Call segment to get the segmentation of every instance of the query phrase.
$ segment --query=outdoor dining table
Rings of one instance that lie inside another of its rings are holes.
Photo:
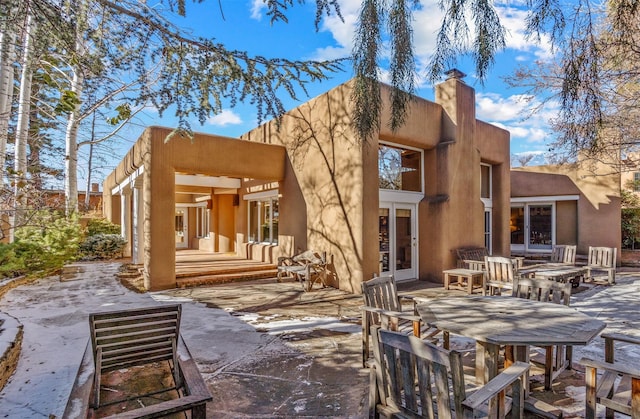
[[[603,322],[562,304],[546,303],[520,298],[492,296],[467,296],[427,299],[418,299],[416,308],[423,321],[430,326],[439,329],[448,334],[455,334],[475,339],[476,345],[475,378],[480,385],[486,383],[498,374],[499,349],[501,345],[514,346],[514,359],[508,361],[520,360],[529,363],[529,346],[573,345],[586,345],[602,331],[607,325]]]
[[[572,282],[572,286],[575,287],[579,286],[579,279],[588,273],[588,268],[559,263],[545,263],[527,267],[519,270],[518,274],[525,277],[532,277],[553,280],[559,282],[565,282],[568,280]]]

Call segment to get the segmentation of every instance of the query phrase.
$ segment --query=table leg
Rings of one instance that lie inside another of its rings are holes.
[[[444,276],[444,286],[445,290],[449,290],[450,284],[450,278],[448,273],[445,273]]]
[[[492,344],[484,342],[476,341],[476,362],[475,367],[476,383],[481,384],[485,384],[498,374],[498,365],[499,345]]]

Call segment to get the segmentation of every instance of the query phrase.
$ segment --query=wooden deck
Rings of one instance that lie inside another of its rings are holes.
[[[252,260],[248,260],[233,253],[215,253],[196,250],[177,250],[176,255],[176,282],[178,287],[186,287],[202,285],[269,278],[276,278],[277,272],[276,265]]]

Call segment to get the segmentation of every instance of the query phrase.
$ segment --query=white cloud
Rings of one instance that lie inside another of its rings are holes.
[[[218,126],[237,125],[242,123],[241,117],[236,113],[230,109],[224,109],[218,114],[211,117],[206,122],[211,125]]]
[[[262,11],[267,7],[265,2],[263,1],[265,0],[252,0],[250,11],[251,11],[251,18],[260,21],[262,18]]]
[[[520,118],[520,116],[529,105],[529,101],[530,97],[526,95],[512,95],[506,98],[496,93],[476,93],[476,112],[479,119],[495,121],[509,121]]]
[[[511,148],[514,153],[531,152],[546,152],[549,141],[553,139],[554,134],[549,124],[549,120],[557,116],[559,106],[558,102],[550,101],[543,104],[527,95],[513,95],[505,97],[495,93],[476,93],[477,108],[478,118],[509,131],[511,136]],[[531,113],[533,108],[540,108],[535,112]]]
[[[358,18],[361,0],[340,0],[340,10],[343,20],[335,14],[329,16],[325,16],[321,22],[320,31],[331,33],[336,45],[318,48],[313,55],[313,59],[318,60],[328,60],[347,57],[351,54],[355,32],[356,25]]]
[[[551,46],[548,36],[542,34],[539,41],[534,37],[527,36],[526,31],[526,25],[527,11],[507,6],[498,6],[497,9],[501,21],[507,32],[506,39],[506,48],[534,54],[538,59],[547,60],[553,58],[553,54],[551,50]]]

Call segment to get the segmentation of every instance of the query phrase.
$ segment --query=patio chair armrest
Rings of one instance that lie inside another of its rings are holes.
[[[391,317],[414,322],[421,321],[420,316],[412,313],[406,312],[392,311],[373,307],[369,306],[364,306],[360,308],[364,311],[377,314],[381,316]]]
[[[380,315],[380,316],[393,317],[397,318],[401,320],[406,320],[414,322],[416,321],[420,321],[420,316],[412,313],[401,311],[395,311],[387,310],[380,308],[373,307],[367,306],[363,306],[362,309],[363,311],[367,311],[370,313],[374,313]]]
[[[513,364],[465,399],[462,403],[466,407],[473,410],[477,409],[511,385],[517,380],[521,380],[521,385],[520,394],[524,389],[524,384],[526,380],[526,375],[530,368],[530,364],[518,361]],[[520,400],[523,406],[524,400]]]
[[[640,369],[629,364],[617,363],[610,363],[602,361],[593,360],[589,358],[583,358],[578,362],[583,366],[607,371],[632,377],[636,379],[640,379]]]
[[[624,342],[634,344],[640,345],[640,338],[633,336],[621,333],[603,333],[601,336],[603,339],[608,340]]]

